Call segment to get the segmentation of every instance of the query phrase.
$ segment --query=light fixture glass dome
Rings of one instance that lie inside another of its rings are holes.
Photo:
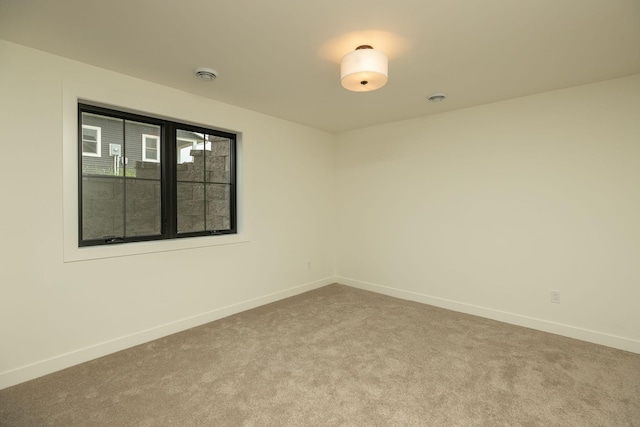
[[[341,63],[341,85],[348,90],[362,92],[375,90],[381,88],[387,83],[388,77],[388,60],[386,55],[382,52],[375,50],[370,45],[362,45],[357,48],[343,57]]]

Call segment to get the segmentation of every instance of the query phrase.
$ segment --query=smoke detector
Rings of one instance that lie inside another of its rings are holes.
[[[199,67],[194,70],[195,75],[201,79],[206,80],[212,80],[216,79],[217,75],[216,71],[212,69],[203,67]]]

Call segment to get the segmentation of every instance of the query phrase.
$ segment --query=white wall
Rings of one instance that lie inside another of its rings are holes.
[[[0,388],[157,337],[332,282],[334,271],[332,224],[334,217],[335,136],[319,131],[23,47],[0,40],[0,143],[2,150],[0,181],[2,210],[0,225],[2,264],[0,271]],[[179,250],[169,242],[153,243],[158,252],[65,263],[75,256],[65,256],[63,240],[73,233],[73,210],[66,206],[69,199],[75,201],[75,188],[67,181],[75,176],[73,154],[69,163],[69,147],[74,147],[74,100],[69,114],[69,98],[72,94],[99,98],[122,106],[242,133],[243,169],[242,177],[243,235],[240,243]],[[202,90],[215,90],[215,82]]]
[[[631,77],[525,97],[503,102],[340,134],[337,146],[337,273],[339,282],[372,290],[575,337],[640,353],[640,116],[640,74]],[[550,290],[561,290],[561,304],[550,304]]]

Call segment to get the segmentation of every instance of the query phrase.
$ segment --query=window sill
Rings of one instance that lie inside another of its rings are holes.
[[[64,255],[64,262],[74,262],[98,259],[128,256],[190,249],[233,244],[246,243],[250,241],[247,235],[239,234],[233,234],[231,235],[225,235],[194,237],[187,238],[149,241],[101,246],[96,246],[65,248]]]

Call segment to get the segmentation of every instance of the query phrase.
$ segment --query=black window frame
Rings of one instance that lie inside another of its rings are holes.
[[[237,163],[237,134],[213,128],[165,119],[86,103],[78,102],[78,157],[77,161],[78,169],[78,247],[118,244],[124,243],[173,239],[218,235],[237,234],[237,187],[236,183]],[[133,236],[107,236],[97,239],[83,239],[83,184],[82,117],[83,113],[95,114],[130,121],[140,122],[160,126],[160,134],[159,150],[160,158],[161,208],[161,234]],[[185,131],[197,132],[229,139],[230,145],[229,160],[230,228],[221,230],[208,230],[184,232],[178,232],[177,193],[177,129]]]

